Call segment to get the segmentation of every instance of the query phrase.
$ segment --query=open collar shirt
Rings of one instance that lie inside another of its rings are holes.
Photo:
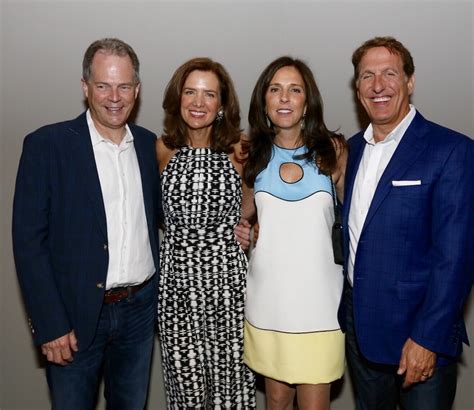
[[[375,142],[373,134],[373,128],[371,123],[364,133],[364,137],[366,144],[364,150],[354,183],[354,185],[349,213],[349,246],[348,277],[351,284],[353,283],[354,267],[355,260],[359,239],[373,198],[379,181],[407,129],[415,116],[416,110],[414,106],[410,104],[410,111],[398,125],[387,135],[383,141]]]
[[[107,226],[109,261],[106,284],[106,289],[139,284],[151,277],[155,273],[155,268],[150,244],[143,196],[141,176],[134,143],[134,138],[127,124],[125,128],[126,134],[119,145],[101,136],[95,126],[89,110],[87,110],[87,121],[100,183],[105,210]]]

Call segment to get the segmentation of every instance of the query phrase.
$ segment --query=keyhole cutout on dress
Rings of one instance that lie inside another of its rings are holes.
[[[291,184],[297,182],[303,178],[303,171],[302,167],[298,164],[290,162],[287,162],[280,165],[280,171],[279,169],[280,178],[285,182]]]

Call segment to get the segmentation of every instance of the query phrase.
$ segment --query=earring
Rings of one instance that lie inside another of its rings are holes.
[[[215,120],[218,124],[219,123],[223,120],[224,116],[224,112],[222,108],[217,112],[217,114]]]
[[[305,116],[304,114],[300,122],[300,127],[301,131],[304,131],[305,127]]]

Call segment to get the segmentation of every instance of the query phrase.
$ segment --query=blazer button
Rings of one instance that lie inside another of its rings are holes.
[[[104,250],[107,250],[108,249],[108,245],[106,244],[104,244],[103,247]]]
[[[28,324],[30,328],[32,334],[36,333],[35,332],[32,322],[31,318],[28,318]]]
[[[98,283],[97,282],[96,287],[100,289],[104,288],[104,284],[102,283]]]

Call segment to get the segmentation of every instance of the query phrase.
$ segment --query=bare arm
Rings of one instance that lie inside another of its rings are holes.
[[[244,250],[248,249],[250,245],[250,234],[252,225],[255,221],[256,217],[256,209],[253,197],[253,189],[248,188],[244,183],[243,185],[243,195],[242,202],[241,219],[238,225],[234,228],[234,232],[236,239]]]
[[[177,150],[175,149],[171,149],[167,147],[166,146],[163,141],[162,138],[157,139],[155,146],[158,163],[158,164],[160,175],[161,175],[169,162]]]
[[[246,220],[253,224],[256,220],[256,208],[254,198],[254,189],[249,187],[243,182],[243,193],[241,209],[241,218]]]
[[[337,164],[336,168],[332,174],[332,179],[334,182],[336,189],[336,194],[340,202],[343,203],[344,197],[344,188],[345,172],[347,163],[348,151],[348,146],[343,142],[334,138],[332,141],[335,149],[336,150]]]
[[[250,244],[251,220],[255,219],[255,207],[253,199],[253,189],[249,189],[246,184],[242,182],[241,218],[238,225],[234,229],[235,238],[244,251],[249,248]],[[247,148],[242,149],[243,140],[246,138],[245,134],[241,134],[241,139],[238,143],[234,145],[234,151],[229,156],[234,166],[241,176],[243,175],[244,164],[247,158],[248,152]]]
[[[160,176],[161,176],[164,170],[173,156],[177,150],[173,149],[169,149],[163,142],[162,138],[157,139],[155,144],[156,154]],[[159,214],[158,228],[164,231],[165,229],[164,215],[162,212],[160,216]]]

